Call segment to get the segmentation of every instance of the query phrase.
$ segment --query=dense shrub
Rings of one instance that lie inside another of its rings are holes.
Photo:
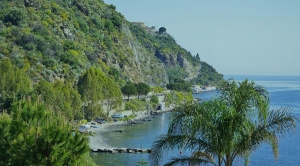
[[[43,53],[45,53],[47,49],[49,46],[48,42],[43,38],[45,37],[40,36],[36,36],[36,40],[37,50],[38,50]]]
[[[77,65],[78,63],[78,59],[75,57],[69,52],[64,52],[61,56],[61,61],[62,61],[68,64],[73,65]]]
[[[11,10],[6,14],[4,18],[4,22],[8,23],[9,22],[13,25],[18,26],[20,23],[25,17],[24,11],[23,13],[22,10],[18,9],[13,9]]]
[[[146,102],[145,101],[137,100],[139,99],[134,99],[130,101],[125,103],[125,109],[128,110],[138,111],[141,110],[146,110],[147,106]]]

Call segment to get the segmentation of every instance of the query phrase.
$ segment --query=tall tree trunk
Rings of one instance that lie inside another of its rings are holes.
[[[106,120],[108,123],[109,113],[111,109],[110,102],[111,101],[107,100],[107,109],[106,116]]]
[[[226,157],[225,166],[232,166],[231,154],[230,156],[230,154],[226,154]]]

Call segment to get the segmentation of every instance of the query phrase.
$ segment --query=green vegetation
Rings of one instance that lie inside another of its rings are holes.
[[[218,73],[214,68],[205,62],[201,62],[201,66],[200,75],[196,78],[192,79],[191,82],[193,84],[207,85],[211,85],[220,86],[222,83],[223,82],[219,80],[223,80],[223,75]]]
[[[246,166],[249,160],[250,154],[264,143],[270,144],[276,159],[278,156],[278,137],[284,133],[292,131],[296,126],[296,122],[298,119],[291,114],[291,109],[287,108],[283,108],[276,110],[269,111],[269,97],[266,89],[247,80],[237,83],[233,80],[229,80],[222,85],[220,91],[220,95],[210,101],[206,101],[200,104],[196,103],[188,103],[180,106],[175,109],[167,134],[159,137],[152,146],[151,161],[153,165],[157,165],[162,156],[163,152],[174,149],[188,149],[192,152],[190,156],[173,157],[167,165],[180,164],[196,165],[201,164],[211,164],[220,166],[222,165],[231,166],[234,160],[238,157],[244,158]]]
[[[144,83],[140,82],[136,84],[133,85],[135,86],[137,91],[138,97],[138,99],[140,95],[147,95],[150,91],[150,86]]]
[[[91,165],[95,164],[89,158],[87,139],[80,134],[72,131],[72,124],[74,119],[79,119],[83,118],[82,108],[83,104],[87,103],[87,108],[84,107],[87,118],[92,119],[97,115],[104,114],[108,115],[109,111],[117,108],[121,105],[122,97],[120,89],[117,83],[113,79],[106,75],[99,69],[92,67],[82,76],[78,83],[78,88],[67,80],[63,81],[57,80],[52,83],[43,80],[34,85],[29,77],[25,74],[24,70],[14,66],[9,58],[3,58],[0,64],[0,74],[1,78],[0,83],[0,109],[1,113],[0,118],[0,141],[2,154],[0,156],[2,164],[11,165],[20,165],[26,163],[26,165],[80,165],[88,163]],[[106,102],[107,112],[102,112],[102,104]],[[24,101],[24,97],[30,99]]]
[[[152,110],[157,108],[159,101],[157,96],[152,96],[150,100],[150,102],[145,100],[146,99],[138,99],[136,98],[129,101],[125,103],[125,110],[131,110],[135,112],[137,111],[144,110]]]
[[[128,101],[129,101],[129,97],[135,95],[137,95],[137,90],[135,86],[133,85],[135,84],[129,83],[131,84],[127,84],[121,88],[122,93],[128,97]]]
[[[33,93],[36,96],[42,96],[43,101],[50,107],[54,112],[59,113],[66,117],[70,120],[74,119],[79,119],[83,118],[81,113],[82,109],[82,101],[80,97],[80,95],[77,90],[73,88],[72,83],[68,82],[57,81],[53,83],[50,83],[44,80],[40,82],[35,86]]]
[[[178,105],[182,104],[186,102],[190,102],[194,99],[191,92],[183,92],[175,91],[171,91],[171,93],[168,93],[166,96],[165,103],[168,108],[171,104],[175,104]]]
[[[150,109],[152,110],[155,110],[159,105],[159,100],[157,96],[152,96],[150,100],[150,107],[151,105]]]
[[[173,81],[166,85],[167,87],[167,89],[180,91],[191,92],[191,83],[183,80],[181,79],[174,79]]]
[[[136,111],[145,110],[147,109],[147,105],[145,100],[133,99],[130,101],[125,103],[125,110],[129,110]]]
[[[106,102],[107,107],[106,108],[106,114],[107,120],[108,122],[109,112],[113,109],[117,109],[121,106],[122,102],[122,94],[119,85],[112,79],[108,77],[107,77],[103,85],[104,86],[103,88],[104,100],[102,101]]]
[[[147,110],[156,108],[158,105],[159,101],[157,96],[152,96],[150,100],[150,105],[148,100],[148,103],[145,98],[140,99],[140,95],[147,95],[150,91],[150,86],[144,83],[140,83],[142,82],[138,83],[128,83],[124,86],[121,89],[122,93],[127,96],[128,96],[128,102],[125,103],[125,109],[128,110],[138,111],[139,110]],[[132,95],[137,95],[138,98],[130,101],[129,96],[134,96]],[[162,91],[162,89],[157,87],[153,89],[155,89],[158,91]]]
[[[98,115],[101,114],[102,110],[102,105],[99,101],[106,102],[107,106],[107,110],[106,117],[108,117],[109,111],[112,109],[118,108],[121,104],[122,102],[122,98],[120,89],[118,85],[110,78],[106,76],[105,75],[101,70],[97,68],[92,67],[79,79],[78,84],[78,90],[81,96],[84,103],[84,116],[88,118],[88,119],[92,119]]]
[[[105,77],[102,71],[98,69],[92,67],[81,77],[80,78],[78,82],[78,90],[84,103],[83,106],[84,112],[84,116],[88,118],[88,119],[100,114],[102,107],[98,102],[104,99],[104,94],[99,92],[102,92],[104,81],[104,77]]]
[[[70,124],[76,119],[83,119],[91,120],[98,116],[108,117],[111,110],[119,110],[122,103],[122,93],[127,96],[138,95],[146,95],[150,90],[149,85],[166,85],[169,76],[172,80],[180,80],[190,76],[183,64],[189,64],[189,70],[194,71],[198,70],[200,63],[200,57],[196,58],[180,46],[176,42],[168,33],[148,33],[143,28],[134,25],[127,21],[122,14],[118,13],[114,5],[107,5],[103,1],[83,0],[73,1],[45,0],[2,0],[0,4],[0,109],[1,144],[1,162],[10,165],[19,165],[23,162],[27,165],[82,165],[83,161],[90,162],[86,153],[86,138],[76,133],[72,136]],[[136,111],[157,107],[158,97],[152,97],[149,104],[145,99],[131,101],[126,104],[126,108]],[[180,103],[192,100],[191,93],[173,91],[167,98],[168,103]],[[162,93],[162,87],[154,87],[154,93]],[[183,87],[174,89],[187,91],[187,84]],[[124,84],[129,81],[133,82],[133,86]],[[210,70],[206,70],[202,73],[209,75]],[[30,100],[24,100],[24,96],[30,98]],[[34,162],[35,154],[39,154]],[[19,154],[20,160],[16,161]],[[122,91],[119,86],[123,86]],[[176,75],[177,70],[180,74]],[[24,162],[27,157],[28,161]]]
[[[154,93],[154,94],[163,92],[163,88],[158,86],[154,86],[152,87],[151,87],[150,91],[153,91]]]
[[[169,78],[169,82],[173,82],[177,79],[180,79],[188,77],[188,73],[182,68],[178,67],[176,68],[168,69],[167,71]]]
[[[79,78],[92,65],[102,69],[104,73],[109,73],[121,85],[128,80],[129,76],[132,81],[141,80],[150,81],[158,85],[164,80],[157,74],[166,69],[159,67],[164,62],[169,70],[178,67],[183,69],[183,61],[190,63],[195,70],[200,64],[200,59],[196,58],[176,43],[174,39],[168,34],[162,33],[148,33],[143,28],[134,25],[127,21],[122,14],[118,13],[113,5],[107,5],[102,1],[84,0],[86,1],[48,1],[38,0],[34,1],[30,0],[25,1],[19,0],[2,0],[0,6],[0,59],[4,57],[10,58],[14,66],[18,66],[21,69],[35,82],[42,80],[53,82],[59,78],[75,83]],[[144,51],[142,53],[135,49],[138,44]],[[137,60],[135,54],[141,54],[145,56]],[[175,60],[171,62],[171,56]],[[165,33],[166,28],[162,27]],[[125,66],[128,71],[124,70]]]
[[[89,150],[88,139],[75,131],[72,130],[72,127],[67,120],[47,109],[46,106],[38,101],[28,100],[21,100],[21,101],[14,103],[12,108],[11,115],[4,113],[0,114],[0,148],[1,152],[0,157],[0,165],[43,165],[47,166],[58,165],[82,165],[88,162],[91,165],[95,165],[93,161],[88,157]]]
[[[29,93],[32,89],[32,83],[28,76],[27,76],[25,72],[17,67],[13,66],[9,58],[3,58],[0,64],[0,92],[1,96],[0,101],[0,109],[8,109],[9,112],[10,110],[11,104],[15,98],[19,98]]]
[[[166,28],[164,27],[160,27],[159,30],[160,33],[166,33]]]
[[[137,83],[128,83],[124,86],[121,89],[122,93],[127,96],[129,101],[129,97],[134,95],[138,95],[138,99],[140,95],[147,95],[150,91],[150,86],[144,83],[141,82]]]

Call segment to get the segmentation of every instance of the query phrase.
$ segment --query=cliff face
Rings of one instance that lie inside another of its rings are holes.
[[[155,56],[162,62],[163,62],[167,69],[168,68],[172,68],[177,67],[181,68],[186,71],[189,77],[196,75],[198,74],[201,67],[201,65],[200,64],[195,66],[192,64],[191,63],[185,56],[180,53],[167,54],[160,52],[158,50],[155,52]]]
[[[126,20],[122,14],[115,11],[116,7],[112,5],[107,5],[101,0],[96,1],[92,0],[71,0],[67,1],[53,0],[49,1],[39,0],[2,0],[0,6],[0,58],[9,57],[14,64],[28,73],[35,82],[45,79],[52,82],[58,79],[63,80],[69,80],[76,82],[81,75],[92,65],[100,67],[104,72],[113,77],[121,84],[129,80],[136,82],[144,82],[150,85],[165,85],[169,80],[169,74],[172,69],[180,69],[184,74],[176,76],[180,78],[192,77],[199,72],[201,65],[200,59],[194,57],[187,51],[179,46],[171,36],[165,33],[163,34],[157,32],[152,28],[147,28],[132,24]]]
[[[146,49],[145,46],[141,45],[136,38],[131,32],[128,26],[127,25],[123,25],[123,32],[126,36],[125,39],[127,42],[127,47],[129,47],[133,52],[133,54],[130,60],[133,64],[134,65],[129,65],[124,69],[124,73],[134,80],[136,82],[145,82],[151,85],[157,85],[159,84],[164,85],[169,82],[168,81],[168,76],[166,72],[166,69],[163,63],[162,63],[157,59],[153,56],[153,52]]]

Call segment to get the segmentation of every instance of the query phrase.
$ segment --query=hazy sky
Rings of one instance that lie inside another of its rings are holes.
[[[148,26],[155,26],[157,30],[161,27],[165,27],[170,35],[174,37],[177,43],[194,55],[199,53],[201,60],[206,62],[213,66],[217,71],[223,74],[258,75],[300,75],[300,0],[247,0],[249,1],[235,0],[226,1],[220,0],[127,0],[104,0],[105,3],[115,5],[118,11],[122,13],[128,21],[144,22]]]

